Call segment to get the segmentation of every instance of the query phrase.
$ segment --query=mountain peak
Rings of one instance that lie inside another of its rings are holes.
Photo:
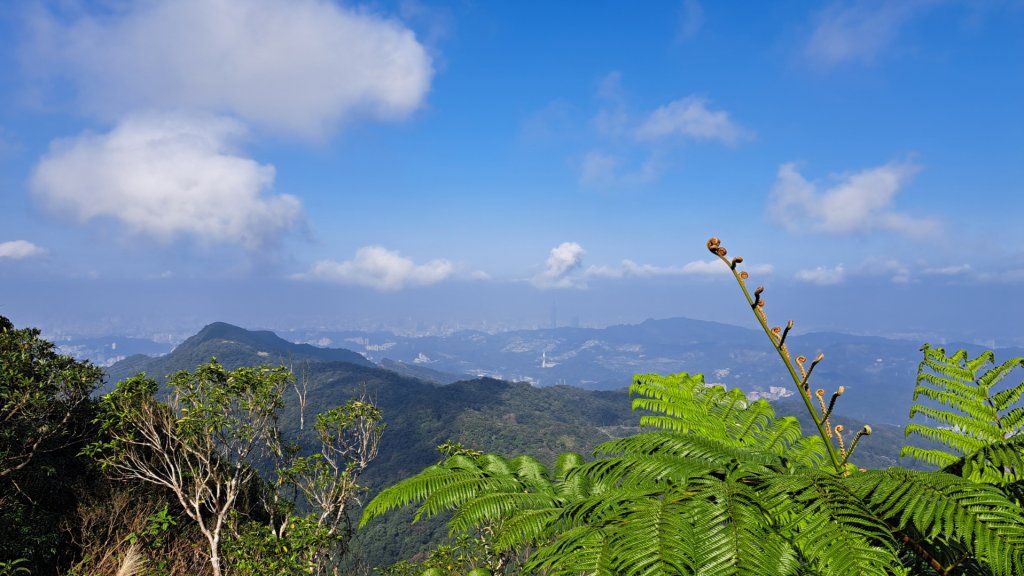
[[[250,330],[224,322],[214,322],[207,325],[194,335],[183,342],[180,347],[193,347],[207,342],[228,341],[250,346],[270,352],[296,345],[281,338],[271,331],[265,330],[256,331]]]

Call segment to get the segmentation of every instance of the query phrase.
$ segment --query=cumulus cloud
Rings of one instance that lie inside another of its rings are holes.
[[[727,112],[708,110],[706,99],[690,96],[672,102],[653,111],[637,129],[635,135],[639,141],[651,141],[677,135],[699,140],[714,140],[729,144],[734,144],[751,136],[749,132],[733,122]]]
[[[570,274],[581,267],[583,258],[586,252],[582,246],[575,242],[564,242],[551,250],[544,270],[533,278],[533,285],[542,288],[561,288],[582,287],[583,285],[579,279],[572,277]]]
[[[833,2],[818,14],[814,29],[805,47],[806,56],[814,63],[821,66],[830,66],[852,61],[870,63],[880,53],[890,46],[906,24],[923,13],[933,2],[926,0],[904,0],[898,1],[876,0],[858,0],[850,2]]]
[[[274,168],[241,155],[237,146],[246,133],[242,124],[223,117],[166,114],[133,116],[119,123],[109,134],[86,134],[55,141],[33,170],[30,186],[36,198],[52,210],[84,222],[105,217],[122,223],[131,233],[167,242],[179,236],[190,236],[208,242],[237,244],[252,251],[268,246],[303,219],[299,199],[289,195],[270,193],[275,177]]]
[[[360,248],[356,253],[353,259],[342,262],[327,260],[316,262],[309,273],[297,275],[296,279],[308,279],[328,281],[337,283],[364,286],[380,290],[396,290],[411,286],[420,286],[438,283],[448,278],[453,274],[455,267],[451,262],[445,259],[436,259],[420,265],[396,251],[374,245]]]
[[[20,260],[44,255],[47,252],[42,248],[26,240],[15,240],[11,241],[0,242],[0,259]]]
[[[840,264],[833,268],[824,267],[820,266],[813,269],[798,271],[795,276],[797,280],[822,286],[835,285],[839,284],[845,281],[845,270],[843,265]]]
[[[894,162],[885,165],[835,177],[836,183],[819,191],[818,185],[807,180],[797,171],[795,164],[787,163],[779,168],[777,179],[769,198],[769,211],[776,223],[791,231],[809,231],[832,234],[847,234],[883,230],[895,232],[917,239],[931,238],[941,232],[941,223],[933,218],[918,218],[892,211],[891,205],[897,193],[907,185],[921,167],[910,162]]]
[[[631,110],[620,72],[613,71],[600,80],[594,98],[602,104],[591,118],[591,129],[604,141],[601,145],[585,153],[578,162],[580,186],[605,189],[638,188],[658,180],[671,164],[672,148],[680,142],[688,140],[715,141],[732,145],[754,136],[753,132],[735,123],[726,111],[710,109],[708,99],[692,95],[681,98],[648,112],[637,113]],[[698,20],[701,16],[700,6],[695,2],[687,2],[683,9]]]
[[[269,130],[299,137],[318,139],[330,133],[338,124],[355,117],[400,119],[421,106],[433,74],[431,59],[412,31],[397,22],[363,10],[343,7],[329,0],[155,0],[127,4],[125,8],[96,18],[85,14],[67,23],[41,10],[33,21],[31,45],[26,51],[31,66],[49,79],[72,81],[83,109],[109,119],[118,118],[126,110],[151,109],[198,109],[230,114]]]

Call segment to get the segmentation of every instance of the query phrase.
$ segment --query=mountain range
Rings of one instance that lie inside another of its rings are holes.
[[[608,390],[626,388],[636,373],[703,373],[708,381],[742,389],[755,398],[780,399],[791,393],[792,385],[773,348],[761,331],[683,317],[601,328],[556,328],[489,333],[466,330],[443,336],[398,336],[390,333],[346,331],[288,334],[293,339],[345,346],[386,368],[444,384],[468,377],[484,376],[545,386],[563,384],[587,389]],[[793,333],[787,340],[791,353],[812,358],[822,352],[826,358],[816,369],[813,385],[830,391],[841,385],[847,389],[840,409],[851,418],[903,426],[908,414],[923,342],[829,332]],[[999,359],[1024,355],[1024,348],[996,350]],[[951,350],[964,348],[977,355],[983,348],[968,344],[949,344]]]
[[[214,357],[228,368],[262,364],[288,365],[307,387],[308,417],[358,396],[367,397],[382,409],[387,425],[378,456],[363,478],[372,493],[439,460],[435,447],[450,440],[480,451],[512,456],[527,453],[551,463],[564,450],[587,454],[600,442],[638,432],[638,416],[632,413],[625,387],[631,380],[624,371],[696,372],[700,362],[732,368],[714,368],[715,379],[757,390],[777,381],[778,359],[757,346],[768,347],[753,331],[709,323],[673,319],[598,331],[569,329],[502,335],[465,334],[414,345],[414,339],[387,347],[386,353],[425,354],[424,349],[447,362],[405,362],[383,359],[376,365],[365,354],[372,341],[367,337],[362,352],[292,343],[268,331],[252,331],[220,322],[208,325],[164,356],[133,355],[107,368],[106,391],[116,382],[141,371],[159,380],[179,370],[190,370]],[[491,351],[490,363],[509,358],[526,360],[537,352],[567,369],[600,359],[609,383],[619,383],[616,390],[587,390],[567,385],[542,386],[487,377],[461,377],[456,371],[475,350]],[[447,530],[437,521],[409,525],[409,515],[397,514],[384,521],[376,521],[356,535],[352,551],[371,565],[398,561],[439,543]],[[895,355],[890,341],[818,335],[813,340],[836,350],[834,373],[846,366],[883,365],[886,369],[899,358],[910,371],[912,358]],[[858,452],[854,460],[862,466],[881,467],[897,464],[903,426],[881,422],[876,413],[871,421],[876,433]],[[807,434],[814,430],[798,398],[784,396],[776,401],[779,415],[796,415]],[[310,432],[298,430],[298,403],[290,397],[280,418],[286,433],[301,439]],[[882,387],[882,377],[863,380],[862,388],[884,392],[884,398],[910,395],[913,373],[903,386]],[[846,418],[833,418],[854,430],[863,425],[847,411],[839,410]],[[449,342],[463,343],[450,354],[441,354],[440,347]],[[891,408],[875,405],[878,413]]]

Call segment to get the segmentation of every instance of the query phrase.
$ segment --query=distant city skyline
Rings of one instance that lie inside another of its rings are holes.
[[[680,316],[751,326],[751,320],[722,266],[703,249],[706,238],[716,234],[768,291],[770,316],[809,329],[978,342],[1021,342],[1024,259],[1024,6],[1019,2],[834,1],[826,2],[485,3],[406,0],[360,3],[325,0],[73,0],[59,3],[3,3],[0,13],[0,314],[53,333],[188,334],[215,320],[273,330],[358,327],[423,330],[446,326],[489,328],[566,325],[598,326]]]

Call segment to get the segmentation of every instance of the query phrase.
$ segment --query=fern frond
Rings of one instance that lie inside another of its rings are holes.
[[[514,512],[534,509],[545,510],[552,510],[557,506],[558,502],[551,494],[515,491],[505,491],[482,494],[462,504],[450,520],[449,525],[451,534],[472,529],[488,522],[492,522],[509,517]]]
[[[558,455],[555,462],[554,477],[559,480],[563,480],[576,468],[586,462],[583,456],[577,453],[569,452],[567,453],[562,453]]]
[[[895,543],[887,526],[836,476],[818,471],[812,471],[804,474],[781,475],[766,479],[766,488],[763,494],[764,500],[781,522],[780,533],[799,550],[800,554],[824,573],[837,574],[886,574],[885,568],[898,562]]]
[[[480,494],[490,492],[513,492],[519,485],[512,479],[508,477],[500,477],[461,474],[456,478],[439,486],[427,495],[418,509],[414,517],[414,522],[419,520],[423,516],[432,517],[442,512],[455,509],[469,502]]]
[[[955,464],[961,459],[943,450],[935,449],[930,449],[913,446],[903,446],[900,452],[900,457],[909,457],[924,463],[940,468],[946,468]]]
[[[992,408],[982,403],[974,407],[969,407],[961,403],[961,407],[970,410],[969,415],[965,415],[934,407],[920,404],[912,406],[910,413],[910,418],[921,415],[954,429],[959,434],[965,435],[969,434],[983,445],[988,439],[1001,437],[1001,432],[998,423],[998,413]],[[913,428],[920,429],[920,425]]]
[[[619,518],[613,524],[606,526],[613,567],[616,574],[631,575],[667,575],[685,574],[693,564],[678,540],[678,535],[688,528],[687,517],[683,513],[684,507],[671,492],[663,495],[629,501],[619,514]]]
[[[988,442],[977,438],[972,435],[963,432],[961,428],[939,427],[932,427],[917,423],[909,423],[905,428],[905,436],[915,434],[953,449],[960,454],[968,454],[984,447]]]
[[[743,460],[749,463],[767,466],[777,464],[780,460],[779,456],[772,453],[758,451],[751,448],[733,446],[727,441],[702,437],[692,434],[681,434],[669,432],[648,432],[604,443],[595,448],[595,455],[631,454],[636,455],[657,455],[704,461],[711,465],[722,465],[737,460]]]
[[[509,463],[509,465],[516,478],[528,486],[535,489],[550,491],[551,485],[550,472],[541,462],[532,456],[525,455],[521,455],[512,459]]]
[[[1017,367],[1024,367],[1024,358],[1020,357],[1016,357],[1008,360],[984,373],[978,380],[979,385],[986,389],[990,389],[999,383]],[[988,360],[993,363],[995,362],[994,354],[990,351],[987,352],[992,356]],[[1001,405],[997,402],[997,409],[1004,409],[1006,405]],[[1018,391],[1015,398],[1009,401],[1013,402],[1021,396]],[[1014,388],[1020,388],[1020,385]]]
[[[932,348],[926,345],[922,349],[924,357],[919,367],[910,416],[923,419],[908,424],[905,430],[906,436],[917,435],[930,440],[944,447],[949,456],[940,456],[941,448],[925,449],[905,446],[900,454],[944,467],[952,466],[959,458],[971,456],[990,445],[1024,432],[1024,406],[1018,405],[1024,393],[1024,381],[1001,390],[996,390],[1016,368],[1024,367],[1024,358],[1013,358],[996,366],[994,353],[987,351],[972,359],[962,350],[948,357],[942,348]],[[1002,477],[997,468],[988,465],[983,475],[973,477],[986,482],[1005,483],[1013,481],[1015,476]],[[994,365],[983,372],[988,365]]]
[[[432,516],[459,506],[479,494],[494,491],[508,491],[521,485],[509,472],[511,468],[506,463],[502,467],[500,457],[490,458],[486,455],[480,457],[481,464],[466,456],[455,456],[440,464],[431,466],[414,476],[401,481],[379,493],[365,508],[359,526],[365,525],[368,521],[389,511],[415,502],[421,503],[413,520],[417,522],[422,515]]]
[[[675,456],[642,454],[602,458],[581,467],[579,474],[599,478],[605,483],[616,485],[644,486],[659,482],[670,482],[683,483],[694,476],[708,473],[715,468],[712,463],[698,458],[688,458]]]
[[[700,490],[692,499],[688,512],[691,516],[692,530],[685,533],[686,547],[692,550],[694,573],[733,575],[795,574],[798,566],[796,551],[775,532],[771,513],[762,506],[760,495],[746,483],[729,480],[701,479],[693,484]]]
[[[524,565],[524,573],[530,574],[537,573],[552,576],[577,576],[581,574],[600,576],[615,576],[608,537],[603,530],[582,526],[562,532],[554,542],[538,548]]]
[[[888,470],[870,471],[848,478],[847,485],[879,516],[899,531],[909,527],[929,540],[944,539],[960,541],[975,557],[990,567],[996,575],[1024,574],[1024,513],[998,489],[943,472],[924,472],[893,468]]]
[[[945,466],[943,471],[955,474],[967,478],[1000,485],[1005,485],[1024,480],[1024,435],[1017,435],[1011,438],[990,444],[965,457]]]
[[[551,507],[519,510],[503,522],[495,540],[495,545],[499,551],[510,550],[529,545],[540,545],[545,543],[552,534],[552,526],[561,512],[561,508]]]

